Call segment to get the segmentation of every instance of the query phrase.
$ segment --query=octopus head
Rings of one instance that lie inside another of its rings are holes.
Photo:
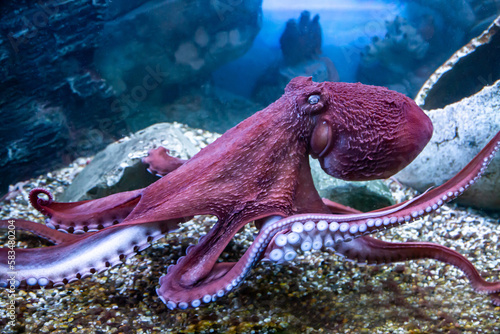
[[[365,85],[358,83],[346,83],[332,82],[314,83],[311,78],[299,77],[292,80],[287,87],[286,92],[295,94],[297,107],[301,113],[309,114],[313,121],[309,147],[311,156],[319,159],[321,166],[329,175],[346,180],[360,181],[390,177],[405,167],[421,152],[432,136],[433,127],[429,118],[416,104],[413,100],[400,93],[381,87]]]

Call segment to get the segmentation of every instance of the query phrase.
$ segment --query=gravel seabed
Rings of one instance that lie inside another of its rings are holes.
[[[16,326],[8,325],[6,305],[9,297],[6,290],[0,291],[0,325],[3,333],[246,333],[500,333],[500,307],[495,307],[487,296],[475,293],[460,270],[433,260],[409,261],[395,264],[376,266],[359,266],[327,252],[310,252],[300,255],[290,264],[259,263],[238,289],[214,302],[195,309],[169,311],[155,293],[159,278],[166,272],[166,268],[185,253],[186,248],[207,231],[215,221],[213,217],[199,216],[186,223],[177,231],[168,235],[123,264],[66,286],[50,289],[16,291]],[[500,218],[469,209],[457,207],[452,204],[444,206],[437,212],[415,222],[376,234],[377,238],[390,241],[431,241],[455,249],[470,259],[486,279],[500,280]],[[81,157],[70,166],[22,183],[11,194],[11,198],[0,203],[0,219],[25,219],[43,222],[42,216],[28,205],[27,196],[33,187],[44,187],[55,193],[61,193],[89,160]],[[257,230],[250,223],[230,244],[220,258],[224,261],[237,261],[252,241]],[[17,233],[17,247],[40,247],[51,245],[27,233]],[[391,191],[398,202],[414,196],[415,191],[388,180]],[[2,233],[0,244],[5,245],[7,237]]]

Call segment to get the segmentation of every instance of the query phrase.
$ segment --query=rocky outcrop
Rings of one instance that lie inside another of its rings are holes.
[[[120,138],[119,130],[124,124],[118,119],[114,120],[112,130],[106,122],[100,123],[101,118],[108,110],[108,104],[102,103],[113,96],[108,86],[92,70],[92,61],[89,55],[99,39],[99,32],[102,22],[98,17],[98,11],[91,1],[76,0],[72,1],[41,1],[36,3],[7,1],[2,4],[2,18],[0,22],[0,109],[2,124],[0,154],[0,193],[4,192],[8,185],[70,162],[76,157],[88,155],[92,151],[101,149],[114,138]]]
[[[389,206],[395,203],[391,193],[386,184],[382,180],[366,181],[346,181],[334,178],[325,173],[316,159],[310,159],[311,170],[315,186],[321,197],[329,199],[336,202],[365,212]]]
[[[142,188],[156,181],[158,177],[147,172],[146,165],[142,163],[141,159],[146,156],[149,150],[159,146],[165,146],[170,150],[170,154],[180,158],[187,159],[194,155],[206,144],[207,137],[203,140],[195,140],[196,131],[178,123],[160,123],[151,126],[132,135],[109,145],[95,156],[89,165],[77,176],[66,190],[57,200],[64,201],[76,201],[103,197],[118,192]]]
[[[385,22],[386,28],[385,36],[377,35],[373,36],[371,42],[361,54],[360,64],[357,74],[357,79],[364,84],[382,85],[410,96],[414,97],[432,73],[452,55],[454,51],[458,49],[489,26],[494,21],[500,10],[500,5],[496,1],[462,0],[445,1],[441,0],[416,0],[405,3],[402,15],[405,19],[397,16],[392,20]],[[481,55],[480,59],[473,60],[457,71],[458,77],[448,81],[441,87],[443,94],[435,99],[438,104],[426,105],[426,109],[440,108],[457,101],[461,98],[449,100],[444,91],[448,92],[449,86],[452,98],[455,90],[462,91],[471,90],[469,94],[461,97],[469,96],[478,91],[484,86],[480,81],[486,81],[490,84],[495,81],[488,78],[488,71],[481,62],[481,58],[485,60],[489,66],[493,63],[489,58],[498,58],[498,51],[493,47]],[[490,43],[478,38],[472,48],[480,44]],[[467,50],[462,50],[455,55],[461,58]],[[381,25],[383,21],[376,24]]]
[[[303,11],[298,20],[292,19],[288,20],[283,33],[280,38],[280,45],[282,54],[282,58],[270,65],[263,75],[257,81],[253,93],[254,99],[264,105],[270,104],[282,95],[286,85],[292,79],[298,76],[311,76],[315,82],[330,81],[339,81],[339,77],[338,72],[332,61],[327,57],[322,56],[322,30],[319,21],[320,18],[318,14],[311,19],[311,14],[307,11]]]
[[[500,129],[500,80],[493,85],[486,87],[476,94],[470,97],[440,109],[431,110],[427,112],[434,125],[434,133],[432,139],[419,156],[407,167],[395,176],[399,181],[423,192],[430,187],[442,184],[460,171],[486,144]],[[457,201],[462,204],[490,210],[500,210],[500,159],[497,155],[493,160],[481,179],[468,189]]]
[[[393,21],[385,21],[386,31],[385,38],[373,37],[371,42],[361,54],[360,64],[357,75],[358,79],[364,83],[378,85],[382,85],[410,96],[416,92],[426,78],[421,78],[422,74],[425,75],[425,71],[421,71],[422,65],[428,54],[429,48],[429,42],[423,38],[421,32],[402,17],[397,16]]]
[[[465,97],[475,94],[485,86],[490,85],[500,78],[500,15],[481,35],[475,38],[456,52],[440,67],[434,72],[422,87],[414,100],[422,107],[427,110],[431,109],[442,108],[447,105],[458,101]]]
[[[140,114],[145,119],[153,118],[143,114],[154,108],[158,108],[179,97],[194,80],[204,80],[205,76],[218,66],[243,54],[251,45],[260,28],[261,0],[242,1],[168,0],[92,1],[85,0],[55,1],[32,2],[5,1],[2,5],[2,19],[0,23],[0,115],[2,122],[0,157],[0,195],[7,189],[8,185],[68,163],[77,157],[92,155],[113,141],[132,132],[134,128],[127,120]],[[159,122],[152,121],[144,126]]]
[[[261,23],[261,0],[240,1],[235,2],[189,0],[185,1],[149,1],[134,9],[104,24],[102,34],[102,40],[96,50],[94,57],[97,69],[118,94],[129,93],[133,99],[135,95],[140,99],[149,92],[148,86],[155,84],[141,81],[148,67],[153,69],[160,68],[163,85],[182,84],[193,80],[212,71],[219,66],[242,55],[251,47],[253,40],[259,31]]]

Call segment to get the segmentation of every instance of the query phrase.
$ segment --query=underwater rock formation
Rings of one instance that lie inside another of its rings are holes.
[[[311,21],[309,11],[303,11],[298,20],[290,19],[287,23],[284,31],[280,38],[280,45],[282,53],[282,58],[278,63],[272,64],[262,77],[258,79],[253,92],[254,98],[261,103],[266,105],[274,101],[281,95],[284,88],[289,81],[294,78],[300,76],[311,76],[316,82],[329,81],[334,82],[339,81],[339,75],[332,61],[327,57],[321,57],[322,31],[319,21],[319,14],[315,15]]]
[[[392,21],[385,21],[387,32],[383,39],[376,36],[372,38],[372,42],[361,55],[361,60],[358,72],[358,77],[361,82],[377,85],[382,85],[408,95],[414,94],[420,86],[423,79],[418,77],[426,74],[425,70],[420,74],[418,70],[427,54],[429,48],[429,44],[422,36],[420,32],[403,18],[398,16]]]
[[[500,80],[493,85],[486,87],[478,93],[441,109],[431,110],[427,112],[434,125],[434,133],[429,143],[413,162],[395,176],[399,181],[420,191],[424,191],[430,187],[438,185],[448,180],[470,161],[470,158],[479,152],[491,136],[500,130],[500,115],[499,111],[500,99]],[[490,210],[500,211],[500,193],[498,187],[500,180],[500,159],[492,159],[490,167],[478,181],[456,201],[465,205]]]
[[[415,0],[412,2],[419,3],[422,7],[427,7],[443,12],[445,8],[453,8],[453,10],[449,11],[448,20],[452,21],[456,24],[460,25],[464,29],[468,27],[473,24],[476,18],[471,3],[473,1],[467,0]]]
[[[422,85],[433,72],[437,68],[451,56],[453,51],[457,50],[473,37],[478,35],[491,24],[500,11],[500,2],[496,1],[464,0],[456,0],[448,1],[419,0],[405,2],[404,9],[400,14],[405,19],[398,17],[386,23],[387,27],[387,36],[374,36],[361,57],[361,62],[357,75],[358,80],[367,84],[382,85],[414,97]],[[450,101],[438,107],[441,107],[454,101]]]
[[[5,192],[8,185],[70,162],[76,157],[83,156],[100,149],[113,139],[121,137],[120,130],[124,126],[119,118],[110,123],[101,116],[109,112],[109,103],[105,103],[112,95],[106,84],[93,70],[89,55],[99,39],[101,21],[96,5],[89,1],[75,0],[76,1],[2,2],[2,18],[0,22],[0,110],[2,122],[0,157],[0,194]]]
[[[183,94],[179,97],[168,103],[157,108],[148,110],[147,116],[139,113],[131,115],[125,121],[134,132],[138,131],[152,124],[163,122],[170,122],[174,120],[194,128],[198,128],[207,129],[213,132],[217,132],[222,133],[239,123],[243,118],[248,117],[263,107],[259,104],[254,102],[246,98],[215,86],[209,81],[198,87],[190,87],[183,90]]]
[[[479,34],[488,27],[498,14],[500,7],[500,3],[496,0],[415,0],[408,3],[408,16],[422,15],[423,12],[432,13],[439,15],[445,26],[459,34],[463,35],[462,37],[468,40]]]
[[[364,212],[388,206],[395,204],[394,199],[386,184],[382,180],[360,181],[346,181],[332,177],[323,171],[319,163],[316,159],[310,158],[309,161],[312,175],[315,187],[322,198],[326,198],[336,202],[356,209]]]
[[[484,32],[457,51],[441,66],[435,71],[421,88],[415,99],[418,105],[425,109],[431,109],[442,108],[447,105],[456,102],[465,97],[470,96],[478,92],[485,86],[493,84],[496,80],[500,79],[500,15]]]
[[[185,158],[189,158],[199,151],[184,133],[190,130],[180,124],[160,123],[151,126],[132,135],[121,139],[109,145],[95,156],[92,161],[74,180],[59,199],[65,201],[77,201],[98,198],[107,196],[118,191],[125,191],[143,187],[155,182],[158,178],[147,171],[145,166],[140,159],[146,155],[149,150],[162,145],[168,145],[171,154]]]
[[[321,54],[322,34],[321,27],[319,23],[319,15],[315,15],[311,21],[310,14],[308,11],[303,11],[298,21],[291,19],[287,22],[285,29],[280,38],[280,44],[283,56],[283,61],[286,66],[293,66],[316,57]]]
[[[261,23],[261,0],[244,1],[233,3],[194,0],[169,1],[148,2],[131,11],[125,16],[120,16],[106,23],[103,28],[103,39],[94,56],[95,63],[101,74],[119,94],[141,84],[144,68],[160,66],[163,79],[162,86],[188,82],[207,74],[219,66],[242,55],[251,47],[253,40],[259,31]]]
[[[244,1],[206,1],[202,0],[174,1],[133,0],[128,1],[73,1],[7,2],[2,4],[2,18],[0,25],[0,111],[3,122],[0,153],[0,197],[10,184],[69,163],[77,157],[92,155],[114,140],[132,132],[125,120],[134,114],[144,100],[150,99],[164,106],[165,100],[176,98],[189,81],[242,54],[248,49],[260,28],[261,0]],[[173,90],[168,83],[177,83]]]

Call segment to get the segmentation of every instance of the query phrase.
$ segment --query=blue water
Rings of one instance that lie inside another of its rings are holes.
[[[222,67],[212,75],[216,85],[237,94],[249,97],[256,80],[271,64],[279,59],[281,55],[279,39],[284,30],[286,22],[290,19],[297,19],[302,11],[309,10],[312,16],[319,14],[323,35],[323,54],[331,59],[337,68],[341,81],[348,82],[357,81],[355,77],[361,52],[374,36],[382,37],[386,34],[385,21],[394,19],[398,15],[404,15],[405,5],[398,1],[387,2],[381,1],[363,1],[359,0],[337,1],[313,0],[306,3],[275,0],[264,0],[263,5],[263,16],[262,29],[256,38],[252,47],[244,56]]]

